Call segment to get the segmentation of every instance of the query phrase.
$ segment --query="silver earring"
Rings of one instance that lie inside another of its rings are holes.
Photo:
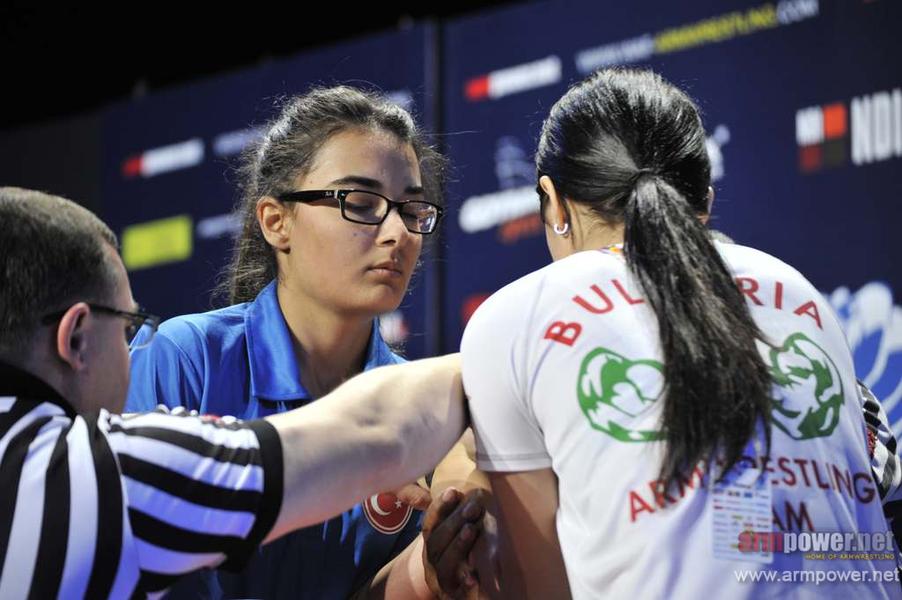
[[[564,237],[568,234],[569,230],[569,222],[565,222],[562,226],[555,224],[553,226],[553,230],[556,235]]]

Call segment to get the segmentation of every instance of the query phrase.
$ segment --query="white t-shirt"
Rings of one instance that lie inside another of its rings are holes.
[[[578,253],[519,279],[494,294],[474,313],[462,340],[463,378],[477,441],[477,463],[482,470],[509,472],[552,468],[559,480],[558,536],[574,598],[725,598],[774,596],[819,597],[841,591],[866,599],[901,596],[899,581],[872,582],[894,570],[896,562],[884,554],[857,555],[855,560],[796,552],[775,552],[769,565],[739,556],[715,557],[714,545],[724,543],[723,533],[714,533],[715,521],[727,513],[713,501],[715,490],[703,464],[681,485],[663,494],[655,482],[664,448],[660,433],[662,370],[657,321],[617,248]],[[737,245],[717,244],[745,295],[754,318],[774,348],[759,348],[776,379],[770,460],[751,457],[748,463],[764,470],[771,512],[772,532],[886,532],[887,527],[872,478],[852,360],[841,330],[822,296],[795,269],[762,252]],[[780,582],[738,580],[762,571],[776,572]],[[834,579],[850,577],[853,583],[834,583]]]

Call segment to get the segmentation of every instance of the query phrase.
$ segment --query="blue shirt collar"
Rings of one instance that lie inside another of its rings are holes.
[[[272,281],[259,294],[255,300],[251,302],[245,315],[245,326],[250,372],[250,394],[255,398],[273,401],[308,401],[312,398],[301,382],[300,369],[295,358],[291,335],[279,305],[276,290],[276,281]],[[383,340],[379,331],[378,320],[374,319],[364,370],[401,361]]]

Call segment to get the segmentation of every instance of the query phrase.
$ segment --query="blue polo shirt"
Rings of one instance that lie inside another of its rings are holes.
[[[135,412],[152,410],[156,405],[183,406],[207,414],[253,419],[299,407],[313,399],[303,386],[290,335],[276,296],[276,285],[273,281],[253,301],[201,314],[180,316],[163,323],[151,345],[134,352],[131,358],[131,384],[125,411]],[[176,586],[169,597],[341,598],[353,592],[417,537],[420,522],[416,512],[397,533],[384,533],[374,527],[371,517],[374,513],[360,505],[323,524],[297,531],[259,549],[243,572],[236,574],[219,571],[195,576]],[[405,361],[385,344],[374,321],[364,370]]]

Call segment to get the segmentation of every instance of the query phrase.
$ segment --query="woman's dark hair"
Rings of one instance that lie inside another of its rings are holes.
[[[442,204],[441,194],[444,159],[427,142],[408,111],[379,94],[345,86],[316,88],[303,95],[290,98],[285,101],[278,116],[264,126],[261,138],[245,152],[239,169],[241,196],[236,212],[241,222],[241,229],[223,280],[217,291],[228,298],[231,304],[253,300],[260,291],[278,275],[275,253],[263,236],[256,218],[256,201],[265,196],[275,196],[292,190],[292,182],[310,169],[318,151],[333,135],[349,129],[373,130],[391,133],[401,141],[411,145],[418,159],[426,198],[431,202]]]
[[[571,201],[586,204],[606,222],[624,225],[624,252],[626,261],[657,317],[664,364],[665,389],[662,420],[666,449],[659,476],[666,488],[703,460],[724,459],[721,477],[740,460],[759,423],[763,423],[768,454],[770,447],[770,408],[773,383],[769,371],[756,346],[756,340],[765,341],[739,289],[698,216],[707,214],[710,171],[705,132],[696,106],[687,95],[650,71],[610,69],[599,71],[571,88],[553,107],[542,129],[536,160],[538,176],[549,175],[558,193]]]

